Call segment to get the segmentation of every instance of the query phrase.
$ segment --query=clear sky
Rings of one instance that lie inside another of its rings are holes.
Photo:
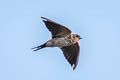
[[[0,3],[0,80],[120,80],[120,0],[1,0]],[[74,72],[72,68],[69,64],[65,59],[62,52],[59,48],[50,48],[42,49],[36,52],[32,52],[31,48],[39,45],[45,42],[51,38],[51,34],[46,28],[40,17],[43,16],[51,19],[66,26],[71,29],[73,33],[79,34],[83,39],[79,41],[80,47],[80,57],[79,62],[75,71]]]

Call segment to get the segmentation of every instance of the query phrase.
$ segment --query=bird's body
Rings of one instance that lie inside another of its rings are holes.
[[[59,47],[60,48],[72,45],[78,41],[76,40],[80,40],[78,39],[76,39],[72,36],[74,36],[72,33],[71,35],[64,37],[58,38],[54,38],[48,41],[47,40],[46,46],[49,47]]]
[[[71,34],[71,30],[70,30],[66,27],[51,20],[43,17],[41,17],[43,20],[45,24],[48,29],[52,34],[52,39],[49,40],[45,43],[39,46],[33,48],[31,49],[36,49],[33,51],[36,51],[43,48],[48,47],[58,47],[62,50],[65,57],[71,65],[72,66],[74,65],[73,69],[75,69],[77,65],[79,57],[79,48],[78,41],[81,39],[79,35],[75,34]]]
[[[56,38],[49,40],[46,44],[47,47],[59,47],[59,48],[67,46],[72,45],[72,40],[71,40],[66,37],[64,38]]]

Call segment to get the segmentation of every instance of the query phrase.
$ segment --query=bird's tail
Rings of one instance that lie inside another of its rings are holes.
[[[46,47],[46,43],[44,43],[44,44],[33,48],[32,47],[33,51],[37,51],[38,50]]]

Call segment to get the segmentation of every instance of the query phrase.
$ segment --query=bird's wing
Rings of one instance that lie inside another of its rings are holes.
[[[80,48],[78,43],[74,43],[76,44],[70,46],[64,47],[61,48],[65,57],[67,60],[71,65],[72,67],[73,65],[73,71],[75,69],[78,63],[79,57],[79,52]]]
[[[60,37],[64,37],[70,34],[71,34],[71,30],[70,30],[66,27],[51,20],[43,17],[40,17],[44,20],[43,21],[48,29],[52,34],[52,38]]]

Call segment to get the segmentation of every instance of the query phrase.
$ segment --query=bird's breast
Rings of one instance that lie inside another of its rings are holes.
[[[72,40],[71,40],[67,38],[54,38],[56,39],[49,40],[47,43],[48,46],[51,47],[63,47],[67,46],[72,45]]]

